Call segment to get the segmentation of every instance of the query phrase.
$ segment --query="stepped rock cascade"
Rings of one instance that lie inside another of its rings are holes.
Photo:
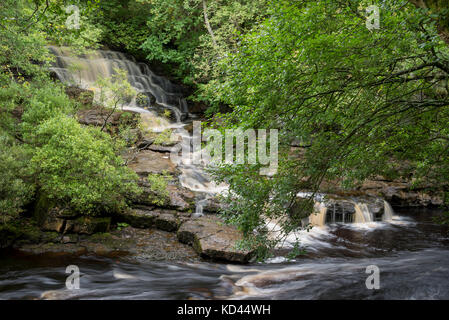
[[[332,195],[325,195],[321,194],[313,195],[309,193],[300,193],[296,196],[300,198],[306,198],[313,196],[315,202],[313,212],[309,217],[303,220],[304,225],[309,224],[317,226],[323,226],[327,224],[338,223],[368,223],[378,221],[391,221],[393,216],[394,212],[390,204],[386,201],[379,198],[371,197],[344,197]]]
[[[56,58],[51,69],[62,82],[66,84],[94,91],[96,102],[100,91],[96,84],[100,78],[108,78],[114,75],[117,68],[126,71],[128,81],[138,94],[145,95],[146,101],[140,104],[135,97],[123,106],[123,110],[141,113],[141,120],[143,128],[155,132],[161,132],[167,129],[172,129],[179,142],[180,150],[191,150],[191,157],[197,156],[197,151],[193,150],[193,141],[192,136],[182,129],[188,124],[188,118],[194,116],[189,113],[187,102],[184,97],[183,88],[172,83],[166,78],[155,75],[146,64],[136,62],[134,58],[120,52],[100,50],[92,50],[85,54],[77,55],[67,48],[50,46],[49,50]],[[183,163],[176,163],[181,173],[179,180],[181,185],[199,194],[197,208],[197,213],[201,216],[205,200],[227,189],[225,185],[216,185],[205,171],[203,164],[193,164],[183,159]],[[158,115],[157,111],[169,109],[175,117],[174,122]]]
[[[129,82],[137,92],[146,96],[148,103],[163,108],[169,109],[174,112],[177,122],[185,119],[188,115],[188,108],[187,103],[183,96],[181,87],[171,83],[170,81],[153,73],[145,63],[137,63],[134,59],[120,52],[100,50],[91,51],[88,53],[77,56],[67,48],[50,46],[49,49],[55,55],[56,59],[51,69],[62,82],[86,89],[96,90],[95,82],[101,77],[106,78],[113,76],[116,68],[126,70]],[[124,109],[140,112],[144,112],[144,109],[140,108],[134,98]]]

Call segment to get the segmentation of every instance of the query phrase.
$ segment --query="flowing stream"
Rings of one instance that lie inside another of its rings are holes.
[[[130,262],[125,259],[113,259],[90,256],[30,256],[15,252],[0,252],[0,299],[245,299],[249,298],[268,299],[449,299],[449,238],[447,230],[433,222],[432,216],[439,212],[428,210],[410,210],[394,212],[389,204],[385,203],[382,219],[376,221],[366,204],[354,203],[355,213],[353,218],[343,211],[341,221],[337,223],[335,206],[332,211],[323,206],[317,206],[317,215],[309,219],[316,225],[310,232],[302,231],[296,234],[292,242],[298,238],[306,250],[305,254],[291,261],[286,260],[280,251],[278,256],[263,263],[255,263],[245,266],[205,262],[198,263],[174,262]],[[159,117],[155,110],[140,107],[134,98],[124,109],[140,112],[146,123],[157,124],[157,131],[171,128],[179,131],[184,143],[190,148],[191,141],[182,129],[190,116],[180,88],[151,72],[147,65],[139,63],[121,53],[108,51],[98,51],[82,56],[75,56],[66,49],[50,47],[57,59],[52,69],[62,81],[94,90],[97,77],[107,77],[113,74],[116,67],[127,70],[129,83],[140,93],[146,96],[155,107],[169,109],[174,113],[176,121],[170,122]],[[214,185],[201,166],[186,163],[180,166],[180,182],[183,186],[206,196],[198,200],[196,214],[201,215],[208,195],[223,191],[227,187]],[[67,265],[77,265],[81,271],[80,290],[65,290],[66,270]],[[380,290],[368,290],[365,284],[367,267],[373,265],[380,268]],[[330,220],[326,221],[326,212],[333,212]]]
[[[246,299],[250,298],[265,299],[449,299],[449,238],[446,230],[433,223],[431,218],[434,212],[428,210],[414,211],[407,210],[394,217],[391,223],[379,222],[368,224],[334,224],[313,228],[310,233],[304,233],[301,239],[307,250],[307,254],[289,262],[280,256],[263,263],[254,263],[246,266],[215,263],[155,262],[130,263],[122,259],[108,259],[91,256],[67,257],[26,256],[17,253],[0,256],[0,299]],[[67,265],[78,265],[81,275],[79,290],[65,290],[66,270]],[[374,264],[380,268],[380,290],[367,290],[365,283],[367,277],[366,268]]]

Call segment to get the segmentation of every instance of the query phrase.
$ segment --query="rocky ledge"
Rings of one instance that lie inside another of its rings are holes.
[[[235,228],[225,224],[219,217],[210,215],[197,218],[191,218],[189,214],[177,211],[146,208],[139,208],[120,215],[117,219],[125,222],[136,228],[153,228],[170,232],[176,232],[178,240],[182,243],[191,245],[196,252],[202,257],[210,259],[241,263],[246,263],[251,259],[252,255],[251,251],[239,249],[237,243],[243,239],[242,234]]]

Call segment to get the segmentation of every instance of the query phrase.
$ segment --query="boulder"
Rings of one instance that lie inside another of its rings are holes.
[[[183,223],[178,231],[177,235],[180,242],[192,245],[199,255],[216,260],[223,260],[232,262],[247,263],[252,256],[252,252],[247,250],[243,250],[236,247],[238,241],[243,239],[243,235],[236,228],[224,224],[219,218],[210,216],[206,217],[205,216],[197,219],[193,219]]]
[[[162,145],[154,144],[154,143],[150,145],[146,148],[152,151],[164,153],[171,153],[172,151],[176,151],[175,147],[170,143],[171,144],[160,144]]]

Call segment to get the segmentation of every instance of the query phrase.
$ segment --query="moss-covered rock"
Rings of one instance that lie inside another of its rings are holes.
[[[71,233],[86,234],[90,235],[95,233],[100,232],[104,233],[109,231],[111,222],[111,218],[109,217],[95,218],[97,217],[81,217],[74,220],[67,220],[64,232],[67,233]]]

